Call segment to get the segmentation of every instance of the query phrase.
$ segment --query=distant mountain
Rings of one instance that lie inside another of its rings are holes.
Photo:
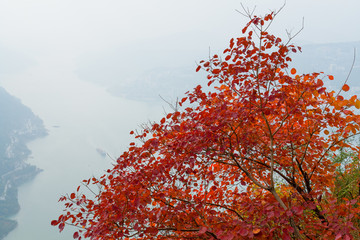
[[[20,102],[20,100],[12,96],[0,87],[0,173],[0,239],[4,238],[8,233],[16,227],[16,222],[7,218],[19,211],[20,207],[17,200],[17,188],[20,184],[33,178],[41,170],[25,162],[31,152],[27,147],[26,143],[36,138],[46,136],[47,132],[41,119],[33,114],[31,110]]]
[[[327,84],[334,88],[339,90],[346,79],[350,72],[354,57],[354,50],[355,52],[355,63],[348,80],[349,86],[360,87],[360,41],[355,42],[337,43],[304,45],[302,48],[302,53],[293,54],[293,65],[297,68],[299,72],[309,73],[312,72],[323,72],[326,74],[333,75],[336,79]]]
[[[161,66],[158,61],[159,67],[144,71],[137,71],[133,70],[131,76],[123,74],[126,68],[126,64],[118,64],[119,60],[110,62],[116,58],[100,58],[91,60],[91,64],[81,67],[78,71],[78,76],[83,80],[95,83],[107,88],[110,93],[114,95],[140,101],[149,102],[159,102],[163,101],[159,95],[168,101],[172,102],[176,101],[176,97],[181,98],[186,91],[190,90],[198,84],[207,85],[206,73],[201,71],[198,73],[195,72],[196,64],[189,66],[179,65],[175,67],[167,66]],[[352,64],[355,48],[358,52],[356,61],[348,82],[350,86],[356,86],[360,88],[360,42],[355,42],[306,45],[302,47],[302,53],[292,54],[293,61],[291,65],[297,68],[298,72],[318,72],[322,71],[326,74],[334,75],[336,81],[328,82],[325,84],[335,89],[340,89],[350,70]]]
[[[195,73],[196,65],[192,67],[164,68],[158,68],[143,72],[139,75],[118,84],[111,85],[107,89],[111,94],[129,99],[153,103],[154,102],[162,102],[166,101],[172,103],[176,102],[176,98],[182,98],[186,92],[192,89],[199,84],[206,84],[205,80],[206,80],[204,73]]]

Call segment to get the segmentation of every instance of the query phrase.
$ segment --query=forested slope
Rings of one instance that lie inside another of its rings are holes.
[[[26,143],[38,137],[45,136],[47,133],[42,121],[39,117],[35,116],[31,110],[20,102],[20,100],[12,96],[0,87],[0,162],[0,239],[4,238],[8,233],[16,227],[16,222],[7,218],[19,211],[20,207],[17,200],[17,188],[20,184],[33,178],[33,177],[42,170],[25,162],[31,153],[27,147]]]

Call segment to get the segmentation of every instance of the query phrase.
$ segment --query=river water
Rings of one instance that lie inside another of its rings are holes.
[[[50,221],[57,218],[62,212],[62,204],[58,202],[59,197],[76,189],[82,179],[88,178],[93,175],[98,176],[111,166],[113,160],[108,156],[104,157],[97,153],[96,148],[102,149],[115,159],[127,147],[130,140],[129,132],[148,120],[158,120],[163,111],[161,106],[152,106],[146,103],[138,102],[111,96],[105,89],[78,79],[74,73],[75,65],[70,59],[52,58],[38,58],[38,65],[21,74],[1,76],[0,84],[13,95],[21,99],[23,103],[32,109],[34,113],[44,120],[45,125],[49,132],[48,136],[34,141],[28,144],[32,154],[29,162],[44,170],[33,180],[19,187],[19,201],[21,208],[20,212],[12,218],[18,221],[18,227],[5,238],[5,240],[31,240],[40,239],[53,240],[72,239],[73,229],[67,227],[63,233],[59,234],[57,228],[50,226]]]

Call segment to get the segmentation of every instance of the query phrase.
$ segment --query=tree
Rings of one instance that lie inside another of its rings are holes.
[[[291,44],[292,37],[286,42],[268,33],[268,29],[277,13],[273,12],[262,18],[248,14],[250,21],[242,30],[243,36],[230,41],[230,46],[224,52],[224,60],[216,54],[207,61],[201,61],[196,71],[203,69],[208,72],[208,92],[199,85],[178,103],[181,107],[155,123],[134,134],[139,143],[130,143],[130,148],[118,158],[113,168],[101,177],[84,180],[83,184],[90,189],[93,184],[100,188],[92,197],[81,192],[79,186],[75,192],[60,198],[65,202],[65,213],[51,223],[62,230],[67,223],[79,228],[74,234],[74,238],[109,239],[329,239],[354,239],[360,228],[356,220],[359,216],[358,197],[339,200],[333,189],[338,164],[331,160],[339,149],[348,149],[359,154],[360,148],[345,140],[357,134],[360,127],[360,116],[354,113],[354,108],[360,108],[360,102],[356,96],[347,99],[339,94],[350,89],[346,82],[338,93],[328,90],[324,87],[322,79],[327,78],[333,80],[332,76],[321,73],[297,74],[295,68],[289,69],[290,53],[302,50]]]

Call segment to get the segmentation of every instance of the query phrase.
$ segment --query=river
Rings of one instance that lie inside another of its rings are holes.
[[[74,72],[76,64],[72,60],[45,56],[38,59],[38,64],[23,73],[1,76],[0,84],[13,95],[21,99],[23,103],[32,109],[34,113],[44,120],[45,126],[50,131],[47,137],[30,142],[28,146],[32,153],[29,162],[44,170],[32,181],[22,185],[19,189],[19,201],[21,208],[20,212],[12,218],[18,222],[18,227],[5,238],[5,240],[25,240],[40,239],[53,240],[72,239],[73,229],[67,227],[63,233],[59,234],[57,228],[50,226],[50,222],[62,213],[62,204],[58,202],[59,197],[76,189],[82,179],[88,178],[93,175],[98,176],[111,166],[113,160],[109,156],[103,157],[95,150],[100,147],[115,159],[127,146],[130,140],[129,132],[137,128],[142,123],[150,119],[157,120],[163,112],[162,106],[152,106],[146,103],[138,102],[111,96],[105,89],[79,79]]]

